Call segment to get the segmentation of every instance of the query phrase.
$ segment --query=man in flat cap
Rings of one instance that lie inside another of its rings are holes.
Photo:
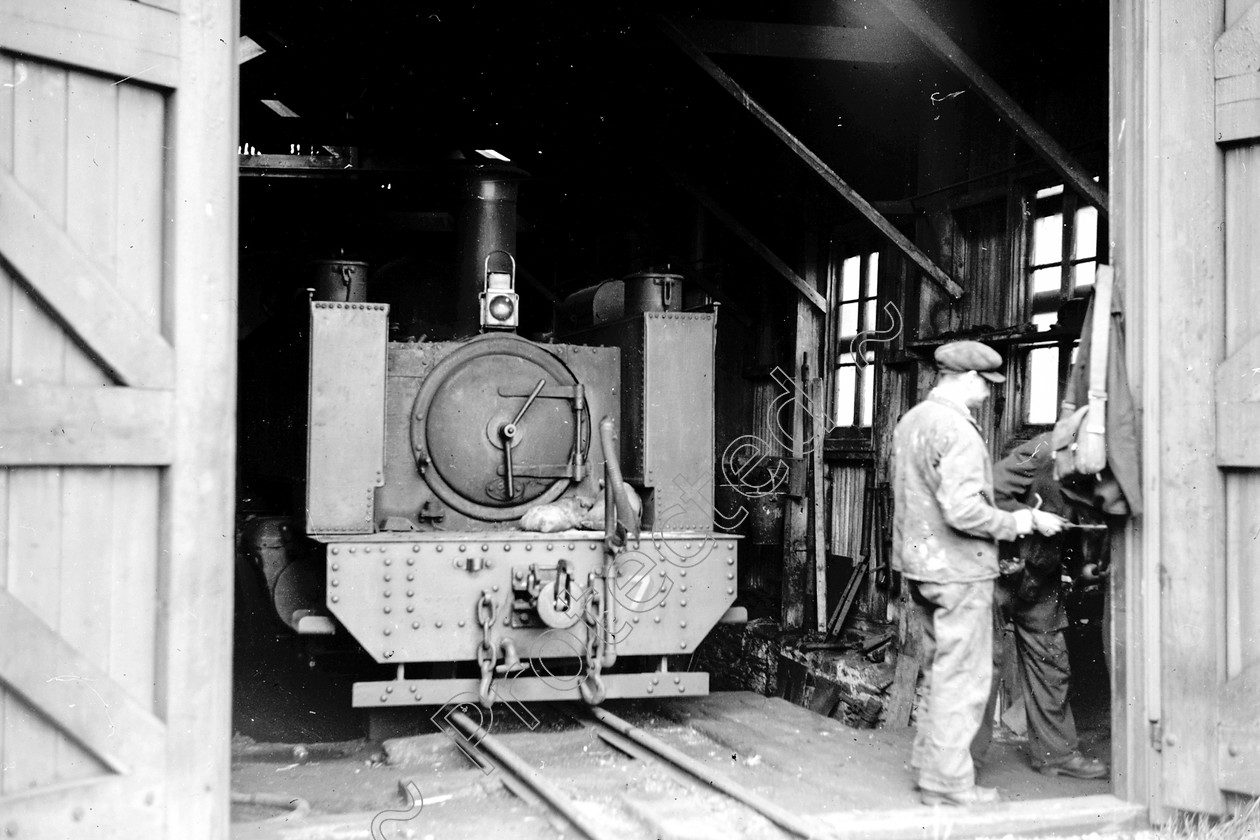
[[[921,799],[925,804],[966,806],[997,802],[1001,798],[995,789],[977,786],[970,745],[982,722],[991,685],[993,632],[992,619],[994,581],[999,575],[997,540],[1011,540],[1035,531],[1048,536],[1060,532],[1066,521],[1055,515],[1026,507],[1011,513],[994,506],[992,465],[988,450],[971,411],[988,399],[991,383],[1005,381],[998,352],[975,341],[955,341],[939,347],[935,354],[940,379],[927,398],[907,412],[898,423],[893,437],[893,567],[907,579],[912,608],[918,611],[923,634],[924,688],[910,764],[917,770]]]

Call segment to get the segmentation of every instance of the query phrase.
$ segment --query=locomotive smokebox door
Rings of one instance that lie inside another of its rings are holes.
[[[590,418],[583,386],[562,360],[538,346],[510,334],[489,334],[467,342],[441,360],[425,380],[416,397],[411,420],[411,441],[417,464],[435,494],[453,509],[480,520],[505,521],[521,517],[529,507],[558,499],[571,484],[584,478],[590,441]]]

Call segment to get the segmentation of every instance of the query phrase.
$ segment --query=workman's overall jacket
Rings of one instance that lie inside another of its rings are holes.
[[[1001,547],[1002,558],[1022,559],[1022,569],[1002,579],[1002,605],[1015,616],[1020,624],[1036,632],[1050,632],[1067,628],[1067,619],[1060,593],[1063,558],[1070,538],[1068,532],[1051,537],[1032,535],[1015,543],[1004,543]],[[1053,452],[1050,433],[1044,433],[1016,447],[995,466],[995,503],[1003,509],[1012,511],[1027,507],[1036,507],[1072,521],[1076,519],[1074,508],[1068,504],[1053,473]]]
[[[1014,514],[994,508],[992,468],[988,450],[968,409],[943,397],[938,389],[902,417],[893,435],[894,499],[893,567],[908,579],[913,619],[921,626],[923,658],[922,699],[916,717],[916,733],[910,757],[921,791],[958,794],[975,786],[975,767],[968,748],[983,724],[992,680],[992,612],[994,580],[999,574],[997,539],[1014,539],[1018,530]]]
[[[894,434],[894,495],[898,502],[894,512],[892,567],[909,579],[939,583],[957,583],[996,579],[999,573],[997,540],[1013,540],[1017,536],[1015,516],[994,506],[992,466],[987,448],[972,414],[963,406],[938,395],[935,389],[928,398],[905,413]]]

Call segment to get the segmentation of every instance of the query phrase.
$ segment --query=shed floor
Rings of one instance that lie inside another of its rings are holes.
[[[609,701],[608,708],[796,814],[814,815],[841,828],[852,813],[898,810],[908,814],[933,812],[919,804],[908,760],[912,730],[858,730],[781,700],[742,691],[668,702]],[[300,761],[290,750],[238,743],[232,783],[236,791],[277,794],[309,801],[314,813],[306,817],[262,823],[256,821],[275,812],[256,806],[241,806],[234,811],[233,837],[371,837],[371,817],[385,809],[403,810],[408,803],[401,786],[412,780],[427,802],[420,817],[393,825],[394,837],[478,837],[549,838],[561,836],[541,812],[509,795],[494,777],[477,770],[426,718],[418,715],[407,749],[409,765],[389,765],[380,746],[367,740],[344,745],[344,755],[335,757],[313,745]],[[602,752],[602,745],[557,712],[540,707],[541,728],[532,732],[499,716],[491,729],[597,813],[603,800],[627,785],[625,765]],[[1011,803],[1107,794],[1110,782],[1045,777],[1031,770],[1016,744],[997,743],[981,773],[980,783],[997,786]],[[706,834],[704,827],[678,836],[784,836],[777,831]],[[1086,735],[1089,752],[1107,755],[1106,744]],[[698,806],[675,799],[668,807],[684,810]],[[716,832],[721,821],[710,815],[708,825]]]

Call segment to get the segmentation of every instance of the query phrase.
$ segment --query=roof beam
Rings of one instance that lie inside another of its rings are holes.
[[[827,300],[807,281],[800,276],[757,237],[701,189],[663,163],[658,161],[661,168],[667,172],[675,182],[724,225],[772,268],[800,292],[816,309],[825,314],[827,310]]]
[[[764,57],[837,61],[852,63],[890,64],[901,63],[911,60],[918,54],[917,46],[897,33],[867,28],[784,24],[757,22],[716,20],[694,20],[679,26],[692,42],[704,52]]]
[[[712,61],[675,26],[665,18],[657,16],[655,21],[665,34],[702,69],[715,80],[746,109],[824,180],[840,197],[869,221],[897,248],[954,299],[962,298],[964,290],[903,234],[805,145],[788,131],[748,94],[746,90]]]
[[[242,35],[238,41],[238,63],[243,64],[266,53],[266,49],[248,36]]]
[[[1038,124],[1027,112],[952,41],[913,0],[880,0],[894,15],[934,53],[966,78],[974,89],[1013,129],[1040,156],[1059,174],[1072,189],[1097,208],[1104,217],[1108,214],[1107,194],[1082,166]]]

